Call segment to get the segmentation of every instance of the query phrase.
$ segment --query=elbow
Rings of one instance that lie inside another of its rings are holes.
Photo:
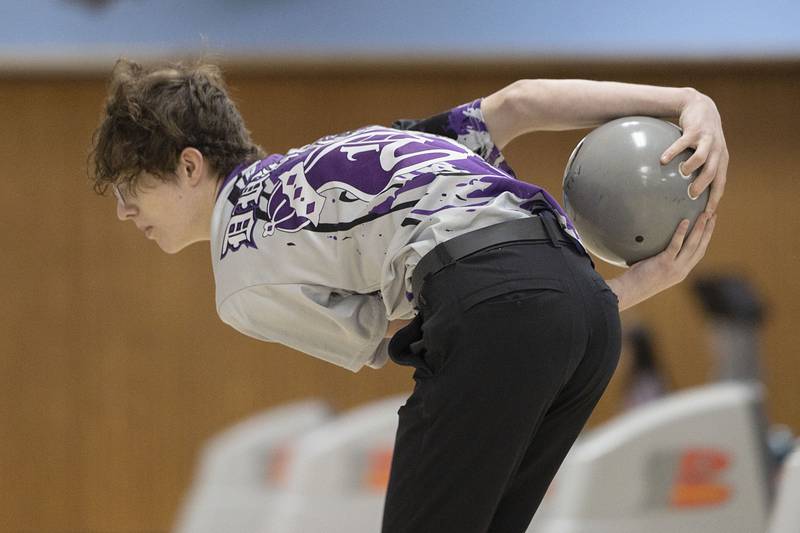
[[[511,84],[505,100],[505,105],[509,114],[516,118],[518,134],[528,133],[542,129],[542,104],[547,98],[548,87],[545,81],[540,79],[521,79]]]
[[[529,109],[530,104],[540,89],[539,80],[531,79],[521,79],[514,82],[508,86],[504,96],[503,102],[507,109],[514,112],[519,115]]]
[[[502,150],[508,143],[518,136],[532,130],[530,127],[528,103],[530,98],[530,93],[533,88],[534,80],[518,80],[508,85],[502,89],[484,99],[482,105],[484,119],[498,149]]]

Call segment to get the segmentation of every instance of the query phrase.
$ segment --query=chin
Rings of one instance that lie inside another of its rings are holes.
[[[174,243],[157,241],[157,243],[162,250],[166,253],[172,255],[176,254],[186,248],[190,245],[197,241],[184,242],[180,243]]]
[[[162,251],[170,255],[174,255],[181,251],[184,248],[163,248],[162,246]]]
[[[186,247],[186,245],[166,242],[163,242],[157,239],[157,243],[161,250],[166,253],[172,255],[176,254],[182,250]]]

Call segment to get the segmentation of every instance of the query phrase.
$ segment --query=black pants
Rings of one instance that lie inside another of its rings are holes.
[[[587,256],[572,246],[530,241],[490,248],[449,265],[425,282],[418,316],[392,338],[389,353],[396,363],[415,366],[415,390],[401,409],[383,521],[383,533],[446,533],[525,532],[548,486],[604,390],[616,366],[621,348],[618,299],[596,272]]]

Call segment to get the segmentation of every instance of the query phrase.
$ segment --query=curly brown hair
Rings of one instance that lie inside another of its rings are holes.
[[[199,63],[188,65],[177,63],[166,66],[148,68],[127,59],[119,59],[113,69],[102,120],[93,137],[89,168],[94,191],[103,195],[111,183],[121,183],[133,191],[142,172],[150,174],[165,182],[173,180],[180,152],[188,146],[198,149],[222,179],[242,163],[255,161],[266,156],[261,147],[253,143],[240,114],[228,94],[219,69],[214,65]]]

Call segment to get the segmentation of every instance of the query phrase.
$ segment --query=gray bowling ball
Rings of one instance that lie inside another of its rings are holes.
[[[689,187],[698,173],[685,177],[679,170],[679,165],[691,156],[693,150],[685,150],[666,165],[660,164],[660,156],[681,134],[681,129],[673,123],[650,117],[632,116],[614,120],[595,129],[580,141],[569,158],[563,180],[564,208],[572,219],[587,249],[602,260],[621,267],[627,267],[641,260],[658,254],[667,247],[681,220],[685,218],[691,221],[689,232],[707,204],[708,188],[696,199],[689,197]]]

